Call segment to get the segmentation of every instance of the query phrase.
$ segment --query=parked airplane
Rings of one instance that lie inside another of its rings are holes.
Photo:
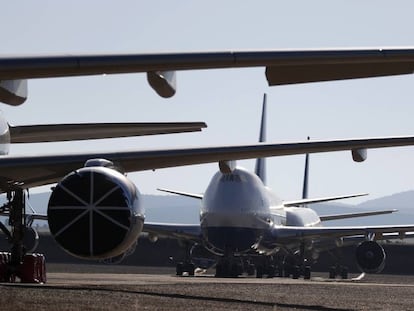
[[[176,91],[176,76],[175,71],[184,70],[253,67],[266,67],[266,77],[269,85],[275,85],[360,78],[407,74],[414,73],[414,48],[373,48],[371,49],[333,49],[246,51],[200,52],[151,54],[118,54],[96,55],[74,55],[26,56],[0,57],[0,102],[12,105],[19,105],[27,99],[27,79],[38,78],[146,72],[148,81],[152,88],[162,97],[172,97]]]
[[[2,269],[0,263],[0,276],[20,275],[22,270],[30,269],[29,276],[39,265],[32,260],[24,261],[25,248],[23,238],[28,225],[26,216],[24,190],[37,186],[58,183],[53,189],[48,205],[47,217],[50,230],[58,244],[72,255],[87,259],[103,259],[121,256],[133,247],[144,226],[145,215],[138,189],[124,174],[130,172],[213,162],[220,162],[221,172],[213,179],[215,186],[220,181],[233,192],[239,187],[253,187],[254,194],[248,194],[247,198],[237,197],[242,202],[257,203],[260,208],[252,219],[251,210],[241,211],[243,220],[260,229],[266,224],[274,229],[271,234],[277,234],[278,239],[285,238],[295,240],[296,235],[300,232],[301,237],[318,237],[331,229],[330,236],[338,237],[366,233],[371,236],[377,233],[414,231],[414,226],[399,226],[375,228],[340,228],[300,227],[298,232],[294,227],[283,226],[285,221],[301,226],[317,220],[311,210],[303,212],[305,219],[291,218],[293,214],[281,209],[275,209],[281,213],[281,218],[274,218],[269,211],[270,206],[275,207],[274,199],[264,194],[269,192],[255,175],[234,167],[234,160],[309,153],[351,150],[354,160],[361,161],[366,157],[366,148],[378,148],[414,145],[414,136],[296,142],[288,143],[262,143],[250,145],[222,146],[211,147],[99,152],[88,152],[42,155],[13,156],[7,155],[0,157],[0,192],[7,194],[8,202],[0,208],[0,212],[8,215],[11,229],[1,228],[8,237],[11,245],[11,255],[4,260],[8,269]],[[200,240],[202,235],[200,226],[190,226],[158,225],[145,223],[145,229],[155,234],[170,233],[176,236]],[[207,228],[216,237],[221,234],[213,226],[229,217],[234,219],[234,215],[222,215],[220,209],[204,219],[210,224]],[[265,251],[265,246],[272,250],[278,240],[266,239],[270,236],[263,236],[258,250]],[[222,191],[214,194],[220,196],[215,201],[225,204],[227,197]],[[240,245],[235,245],[239,251],[251,242],[247,239],[239,239]],[[215,187],[211,186],[207,191],[204,201],[208,204],[213,195],[207,195],[209,191],[215,192]],[[25,280],[33,281],[37,279],[31,276]],[[249,231],[240,230],[251,238]],[[305,204],[304,200],[296,204]]]
[[[273,233],[278,235],[278,239],[287,237],[294,240],[298,233],[294,227],[283,226],[285,221],[292,221],[299,226],[301,219],[292,218],[293,213],[283,215],[283,210],[280,218],[274,218],[268,211],[272,199],[263,193],[267,191],[256,176],[233,166],[230,160],[308,153],[351,150],[355,160],[361,160],[357,155],[365,155],[364,148],[378,148],[414,145],[414,136],[398,137],[321,141],[309,141],[277,144],[265,143],[246,145],[166,149],[139,151],[86,152],[81,153],[28,156],[15,156],[7,155],[0,157],[0,191],[7,194],[7,203],[0,208],[0,212],[9,216],[10,230],[3,225],[1,229],[6,233],[11,245],[11,254],[5,259],[0,256],[0,277],[4,280],[9,280],[12,275],[22,277],[22,271],[26,271],[25,281],[33,282],[37,280],[39,263],[31,259],[26,261],[23,239],[29,223],[25,208],[24,190],[34,187],[58,182],[53,189],[48,205],[48,213],[41,218],[47,218],[50,230],[58,244],[70,254],[85,259],[101,259],[119,257],[133,248],[144,226],[145,215],[138,189],[124,174],[128,172],[213,162],[219,162],[222,170],[215,178],[214,185],[221,176],[224,183],[233,191],[240,187],[253,184],[253,190],[258,193],[245,198],[239,197],[240,202],[248,201],[259,205],[260,209],[253,219],[250,210],[242,211],[243,220],[259,228],[265,224],[274,226]],[[353,228],[339,228],[299,227],[301,237],[313,237],[326,234],[326,230],[331,230],[331,236],[338,237],[366,233],[370,236],[381,233],[414,231],[414,226],[391,226],[393,227]],[[146,223],[145,230],[154,234],[167,233],[190,240],[200,241],[202,234],[200,225],[192,226],[161,225]],[[234,215],[220,215],[220,208],[217,214],[214,212],[204,219],[212,223],[211,230],[214,238],[220,235],[220,230],[216,230],[214,225]],[[275,239],[266,240],[264,235],[258,250],[265,251],[264,247],[274,248]],[[240,250],[250,243],[248,231],[240,230],[248,235],[246,239],[239,239],[240,245],[236,244],[236,249]],[[312,221],[315,215],[310,211],[304,213],[305,221]],[[220,191],[218,201],[225,204],[227,196]],[[253,199],[264,199],[258,203]],[[308,203],[302,200],[296,204]],[[205,200],[212,196],[206,195]],[[214,191],[214,187],[207,191]]]
[[[214,175],[203,195],[164,189],[158,189],[167,192],[201,199],[200,223],[196,225],[156,224],[144,224],[143,231],[150,233],[150,240],[159,235],[173,237],[187,242],[188,246],[186,260],[177,265],[177,275],[187,272],[192,275],[195,267],[191,257],[194,252],[200,253],[200,248],[204,248],[217,257],[216,276],[237,276],[244,271],[251,273],[256,269],[257,276],[262,277],[264,273],[273,276],[277,273],[281,276],[291,275],[296,278],[302,275],[308,280],[311,275],[311,264],[320,252],[337,248],[350,243],[359,244],[356,251],[356,260],[360,269],[367,273],[380,272],[385,264],[385,254],[383,248],[375,241],[385,238],[387,233],[398,233],[402,239],[404,232],[413,230],[414,226],[391,226],[323,227],[322,223],[329,220],[376,215],[395,212],[396,210],[377,211],[320,216],[306,205],[314,203],[355,197],[363,194],[311,199],[307,198],[308,178],[308,154],[306,157],[305,174],[302,199],[291,201],[281,201],[265,184],[265,158],[257,159],[255,174],[233,164],[232,168],[220,166],[220,171]],[[260,136],[260,142],[265,140],[266,96],[264,100]],[[341,274],[343,278],[347,278],[347,268],[342,266],[339,272],[336,268],[329,275],[334,278],[337,272]]]
[[[414,145],[414,136],[402,137],[377,138],[247,145],[136,151],[87,152],[72,154],[13,156],[6,155],[0,158],[0,193],[7,193],[8,203],[1,207],[0,211],[9,215],[11,230],[1,227],[11,242],[11,258],[0,262],[0,275],[21,275],[22,266],[36,269],[37,264],[24,260],[25,249],[23,243],[24,232],[27,226],[26,220],[24,190],[34,187],[58,182],[51,195],[48,211],[49,226],[57,241],[69,252],[78,257],[96,259],[115,257],[124,254],[135,242],[144,224],[144,212],[137,189],[124,174],[128,172],[220,161],[222,172],[233,177],[232,160],[306,153],[352,150],[353,159],[360,162],[366,157],[364,149]],[[270,85],[359,78],[413,73],[414,64],[414,48],[395,49],[280,50],[276,51],[179,53],[160,54],[96,55],[0,57],[0,101],[10,105],[21,105],[27,98],[27,79],[38,78],[141,72],[146,72],[149,83],[160,96],[169,97],[176,93],[175,71],[179,70],[266,66],[266,78]],[[7,131],[14,132],[3,119],[4,139],[0,141],[3,153],[7,153],[9,145]],[[79,132],[70,134],[66,139],[82,136]],[[402,227],[399,231],[406,231],[410,227]],[[5,263],[7,270],[2,268],[1,262]],[[62,126],[59,132],[65,132]]]

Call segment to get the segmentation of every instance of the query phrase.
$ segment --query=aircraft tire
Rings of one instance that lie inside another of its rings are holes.
[[[348,268],[346,267],[342,267],[341,272],[341,278],[344,279],[348,279]]]
[[[257,266],[256,269],[256,278],[263,278],[263,270],[264,270],[263,266]]]
[[[311,267],[309,266],[305,266],[304,269],[304,279],[306,280],[310,280],[311,278]]]
[[[178,263],[176,267],[176,275],[178,276],[182,276],[183,274],[183,263]]]
[[[293,271],[292,278],[294,279],[298,279],[300,275],[300,270],[299,266],[294,266]]]
[[[337,267],[334,266],[330,267],[329,272],[329,279],[335,279],[336,277],[336,268]]]

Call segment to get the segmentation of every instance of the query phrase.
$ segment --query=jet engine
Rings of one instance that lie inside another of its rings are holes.
[[[105,259],[120,256],[129,250],[136,242],[143,227],[144,219],[144,211],[140,204],[139,193],[134,184],[123,174],[108,165],[108,160],[98,160],[88,161],[85,167],[66,175],[54,189],[49,200],[47,215],[51,234],[62,248],[73,256],[85,259]]]
[[[39,236],[37,231],[32,227],[26,227],[25,229],[23,241],[23,244],[27,253],[32,253],[37,249],[39,242]]]
[[[382,271],[385,265],[385,261],[386,255],[383,247],[374,241],[365,241],[357,246],[356,251],[356,259],[358,267],[362,272],[369,273],[378,273]]]

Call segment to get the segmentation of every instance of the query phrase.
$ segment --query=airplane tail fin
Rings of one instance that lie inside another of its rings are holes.
[[[260,127],[259,142],[265,142],[266,140],[266,112],[267,100],[267,96],[268,95],[264,94],[263,101],[262,110],[261,125]],[[264,184],[266,184],[266,159],[264,158],[257,158],[256,161],[255,170],[255,174],[261,179]]]
[[[302,195],[302,199],[307,199],[308,197],[308,190],[309,172],[309,154],[307,153],[305,157],[305,164],[304,175],[303,184]],[[310,138],[311,137],[308,137],[308,141]]]

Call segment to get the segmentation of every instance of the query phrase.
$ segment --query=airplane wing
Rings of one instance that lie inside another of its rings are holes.
[[[175,71],[182,70],[257,67],[266,67],[266,75],[269,85],[274,85],[348,79],[407,74],[414,73],[414,48],[402,48],[339,49],[278,50],[258,51],[234,51],[140,54],[120,54],[66,55],[0,57],[0,101],[14,105],[23,104],[27,95],[27,84],[24,79],[93,75],[147,72],[149,84],[163,97],[173,96],[175,92]]]
[[[368,193],[363,193],[359,194],[355,194],[339,196],[326,197],[310,199],[303,199],[292,201],[287,201],[283,202],[284,207],[300,206],[308,204],[311,204],[325,202],[343,199],[349,198],[353,198],[368,195]]]
[[[200,131],[207,126],[204,122],[174,122],[169,123],[95,123],[73,124],[54,124],[17,126],[9,125],[11,143],[30,143],[49,142],[94,139],[151,135]]]
[[[227,51],[147,54],[106,54],[84,55],[61,55],[39,56],[0,57],[0,80],[39,78],[128,73],[181,70],[231,68],[238,67],[266,67],[269,84],[273,85],[339,79],[354,78],[413,73],[414,69],[414,48],[407,48],[338,49],[278,50],[256,51]]]
[[[167,223],[169,224],[159,223],[149,223],[145,222],[144,225],[143,232],[145,232],[158,236],[171,237],[182,240],[190,240],[194,242],[201,242],[202,238],[201,228],[199,224],[173,224]]]
[[[366,236],[375,235],[376,239],[381,239],[384,234],[397,234],[403,237],[405,233],[414,231],[414,225],[391,225],[387,226],[357,226],[353,227],[349,226],[327,227],[306,227],[284,226],[275,226],[272,230],[271,235],[275,242],[283,240],[287,241],[298,240],[332,238],[337,238],[359,236]]]
[[[414,137],[410,136],[400,137],[377,138],[321,141],[310,141],[278,144],[262,143],[251,145],[222,146],[198,148],[164,149],[143,151],[95,152],[30,156],[4,156],[0,158],[0,191],[6,191],[13,187],[28,188],[58,182],[63,176],[84,166],[86,161],[92,159],[105,159],[111,161],[126,172],[138,171],[214,162],[226,160],[235,160],[264,157],[301,154],[308,153],[350,150],[357,148],[371,148],[392,147],[414,145]]]
[[[342,219],[352,218],[370,216],[388,214],[393,213],[398,211],[397,209],[394,209],[390,210],[375,211],[367,212],[349,213],[341,214],[327,215],[323,215],[319,216],[320,220],[322,221],[326,221]]]

